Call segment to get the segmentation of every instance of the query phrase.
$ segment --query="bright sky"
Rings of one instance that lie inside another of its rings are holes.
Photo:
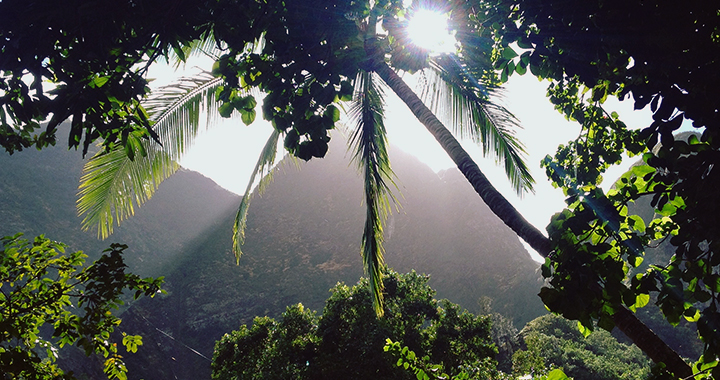
[[[556,111],[545,97],[546,82],[542,83],[530,75],[515,76],[508,82],[502,103],[517,116],[523,128],[517,132],[517,136],[526,146],[528,152],[527,161],[536,181],[536,192],[519,199],[510,187],[502,169],[491,160],[483,158],[481,149],[472,142],[463,142],[464,147],[476,161],[489,179],[529,221],[543,232],[551,216],[564,208],[563,193],[551,186],[539,164],[545,155],[554,153],[558,145],[575,138],[579,131],[577,124],[568,122]],[[194,147],[186,155],[180,163],[185,167],[202,173],[230,191],[240,194],[244,192],[252,169],[272,127],[259,116],[253,124],[246,126],[236,119],[213,127],[199,136]],[[430,134],[414,117],[406,106],[394,94],[387,92],[387,125],[389,141],[396,147],[417,157],[436,171],[453,168],[454,164]],[[643,112],[633,111],[631,102],[608,101],[606,109],[617,111],[625,123],[631,128],[639,128],[649,125],[651,118],[649,111]],[[168,67],[154,70],[150,75],[158,78],[157,84],[168,83],[166,77],[174,76]],[[625,169],[621,168],[607,174],[605,178],[617,178]],[[536,260],[541,259],[532,252]]]
[[[568,122],[556,111],[545,97],[546,82],[541,83],[530,74],[524,76],[514,75],[506,85],[504,97],[498,100],[518,117],[523,128],[516,133],[518,137],[525,145],[528,151],[527,162],[537,183],[535,193],[519,198],[510,187],[502,169],[491,160],[484,159],[480,148],[471,142],[463,142],[464,146],[496,188],[532,223],[543,232],[552,215],[565,207],[562,190],[552,188],[539,164],[545,155],[554,153],[557,146],[575,138],[580,130],[577,124]],[[261,150],[272,129],[258,111],[258,116],[253,124],[246,126],[238,120],[229,121],[211,128],[200,135],[191,151],[181,161],[182,166],[202,173],[230,191],[241,194],[245,191],[248,179]],[[453,163],[435,140],[395,95],[387,91],[386,125],[390,142],[398,148],[417,157],[436,171],[455,167]],[[631,128],[640,128],[651,124],[651,115],[649,111],[633,111],[631,101],[619,102],[609,98],[605,106],[608,111],[617,111],[623,121]],[[154,65],[148,77],[155,78],[154,87],[166,84],[179,75],[167,66]],[[190,75],[198,70],[192,66],[211,68],[212,60],[191,60],[184,75]],[[606,174],[605,178],[617,178],[630,165],[627,159],[623,166]],[[409,84],[415,79],[406,74],[405,78]],[[536,260],[541,261],[540,257],[529,249]],[[605,186],[610,186],[612,181],[606,180]]]

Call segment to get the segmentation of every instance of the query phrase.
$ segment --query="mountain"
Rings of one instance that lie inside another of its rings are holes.
[[[219,228],[196,240],[196,253],[188,253],[173,272],[167,274],[169,296],[137,303],[123,318],[127,332],[152,337],[149,346],[158,348],[157,357],[147,358],[147,344],[142,356],[127,359],[130,370],[147,378],[208,378],[208,361],[215,341],[226,333],[252,321],[255,316],[277,316],[288,305],[300,302],[312,309],[320,311],[331,287],[339,281],[355,283],[361,274],[360,241],[364,220],[362,183],[353,166],[343,156],[344,148],[335,145],[326,158],[303,163],[299,169],[288,163],[281,164],[263,196],[255,195],[251,201],[244,254],[235,266],[229,239],[234,211],[229,211]],[[392,213],[386,228],[386,263],[401,273],[413,269],[431,275],[430,285],[438,291],[437,298],[447,298],[472,311],[477,310],[480,296],[492,297],[496,311],[510,316],[519,327],[545,311],[536,295],[541,284],[535,263],[512,232],[491,213],[457,171],[448,171],[437,175],[413,157],[395,151],[392,162],[398,179],[400,209]]]
[[[187,249],[188,243],[212,227],[227,210],[237,206],[238,196],[224,190],[212,181],[196,172],[181,170],[162,184],[156,201],[152,200],[137,210],[135,216],[123,222],[113,235],[105,241],[98,240],[96,232],[81,231],[81,219],[77,214],[75,205],[78,186],[84,162],[79,151],[51,147],[41,151],[27,150],[12,155],[0,154],[0,237],[22,232],[29,238],[42,233],[49,238],[65,243],[73,250],[82,250],[94,260],[113,242],[121,242],[129,246],[125,261],[134,272],[144,276],[159,276],[166,267],[172,263],[179,254]]]
[[[263,195],[254,194],[247,223],[247,240],[237,266],[231,251],[231,228],[239,197],[220,188],[196,172],[181,171],[162,184],[155,196],[132,218],[121,225],[110,240],[129,244],[127,259],[130,269],[145,275],[165,275],[167,295],[134,303],[123,315],[123,331],[144,336],[144,343],[138,354],[125,354],[131,378],[160,379],[188,379],[209,378],[209,362],[215,341],[226,333],[252,321],[255,316],[277,316],[288,305],[300,302],[318,312],[329,295],[328,289],[338,282],[355,283],[362,274],[360,243],[364,220],[362,183],[353,164],[347,159],[343,145],[335,143],[326,157],[298,165],[286,161],[275,170],[274,180]],[[401,273],[413,269],[431,275],[430,285],[438,291],[437,298],[447,298],[474,312],[479,309],[479,297],[492,297],[494,310],[506,315],[518,326],[546,312],[536,295],[541,285],[538,264],[532,260],[515,235],[490,212],[456,169],[436,174],[412,156],[392,151],[393,168],[397,175],[399,209],[394,209],[386,225],[386,263]],[[3,234],[25,231],[31,234],[45,232],[49,237],[70,243],[71,248],[99,252],[111,242],[98,242],[92,233],[79,231],[79,219],[75,214],[74,201],[81,166],[80,153],[51,149],[40,152],[25,152],[1,158],[0,215],[11,221],[2,227]]]

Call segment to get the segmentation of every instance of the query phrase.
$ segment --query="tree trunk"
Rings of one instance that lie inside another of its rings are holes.
[[[550,240],[531,224],[497,191],[487,179],[476,164],[451,133],[437,118],[407,85],[385,62],[378,59],[374,63],[373,69],[410,109],[417,118],[430,132],[440,144],[493,213],[542,256],[546,257],[552,252],[552,246]],[[669,347],[631,312],[627,309],[622,307],[613,317],[616,326],[652,359],[656,363],[665,363],[667,369],[679,378],[692,377],[691,367],[685,363],[680,356]]]
[[[385,82],[406,104],[421,123],[427,128],[440,144],[490,209],[509,227],[520,237],[543,256],[547,256],[551,250],[550,242],[544,235],[527,221],[493,186],[487,179],[473,160],[451,133],[424,104],[396,73],[387,64],[381,63],[374,70]]]

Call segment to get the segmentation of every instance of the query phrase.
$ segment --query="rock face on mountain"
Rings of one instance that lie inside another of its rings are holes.
[[[127,259],[131,269],[144,275],[165,275],[167,295],[134,303],[123,315],[123,331],[144,335],[144,344],[138,354],[126,354],[131,379],[190,379],[209,378],[209,362],[215,341],[225,333],[252,322],[254,316],[278,316],[288,305],[300,302],[320,312],[329,289],[339,281],[355,283],[362,274],[360,243],[364,220],[362,183],[354,167],[344,155],[344,148],[335,144],[326,158],[299,164],[283,163],[276,170],[274,179],[262,196],[253,195],[248,220],[246,242],[238,266],[231,251],[231,228],[239,197],[222,189],[197,173],[182,170],[163,184],[154,197],[109,240],[129,244]],[[430,285],[438,291],[437,298],[447,298],[474,312],[481,297],[492,297],[494,310],[506,315],[519,326],[545,312],[536,294],[541,286],[537,266],[512,232],[490,212],[456,169],[436,174],[416,159],[397,151],[392,157],[398,185],[398,204],[386,224],[386,263],[401,273],[412,269],[431,275]],[[96,242],[93,233],[79,233],[79,219],[75,216],[74,200],[80,167],[79,153],[52,149],[48,152],[23,152],[12,157],[2,156],[1,216],[13,222],[2,227],[4,235],[23,230],[31,234],[44,232],[51,238],[71,243],[71,248],[98,252],[110,242]]]

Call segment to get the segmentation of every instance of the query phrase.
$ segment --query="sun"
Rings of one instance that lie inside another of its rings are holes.
[[[415,45],[428,50],[433,54],[452,53],[455,51],[455,46],[456,40],[454,36],[448,29],[448,16],[439,12],[427,9],[419,9],[409,18],[408,31],[411,40]]]

